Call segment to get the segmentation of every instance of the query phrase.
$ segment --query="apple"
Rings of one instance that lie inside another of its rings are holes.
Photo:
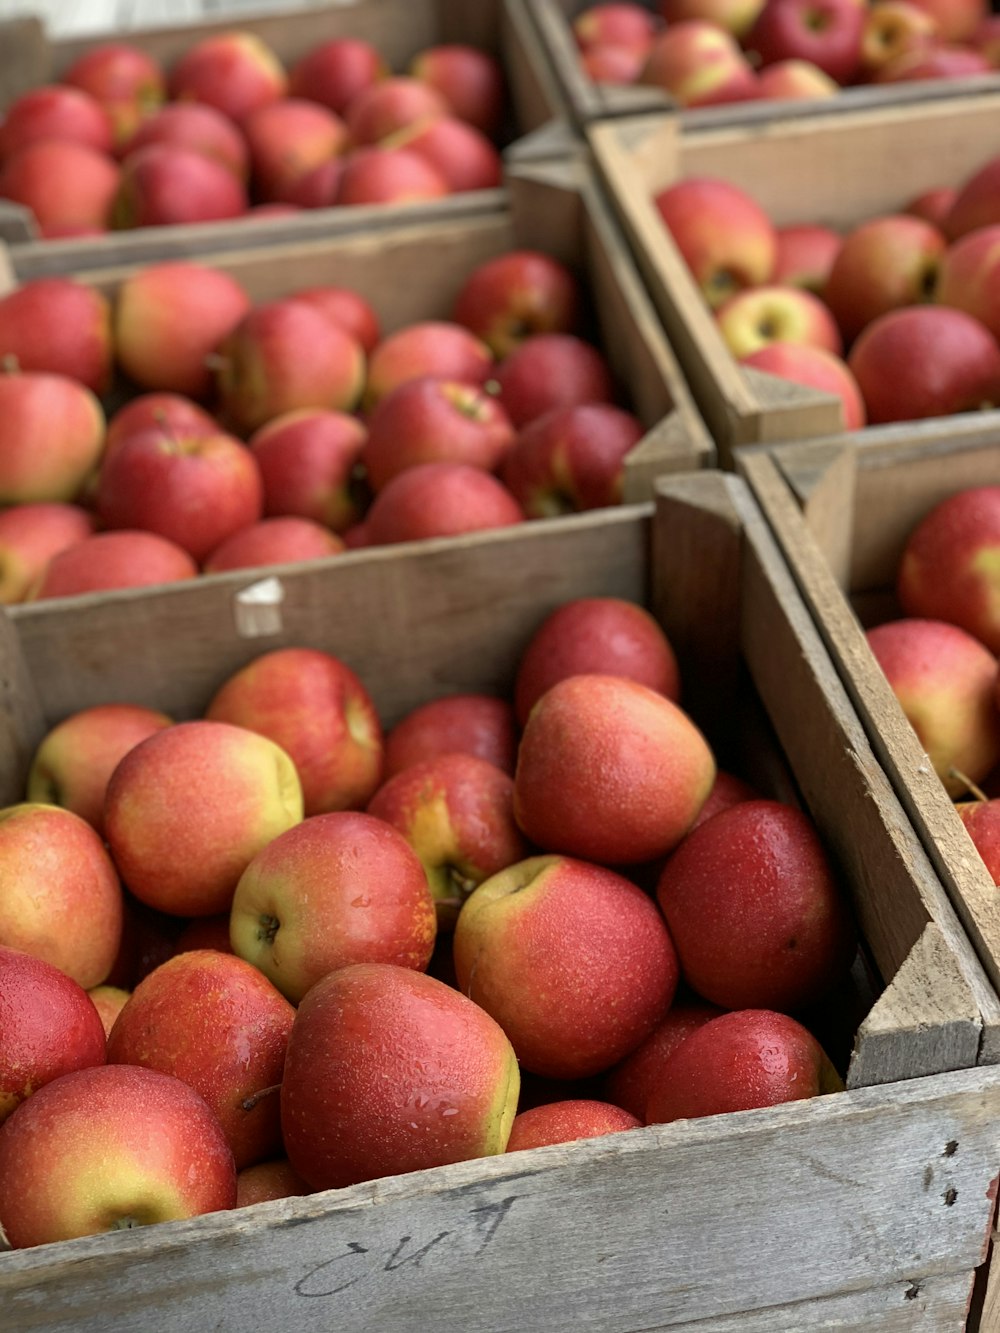
[[[492,354],[487,344],[467,329],[448,321],[432,320],[412,323],[384,338],[375,348],[370,357],[364,404],[369,411],[392,390],[408,380],[426,376],[481,385],[489,379],[494,367]]]
[[[986,56],[970,49],[932,46],[904,53],[891,62],[880,72],[875,81],[879,83],[888,83],[904,81],[962,78],[993,74],[993,68]]]
[[[841,245],[841,236],[831,228],[810,224],[779,227],[776,232],[777,250],[771,281],[777,285],[801,287],[817,295],[821,295],[834,259]]]
[[[671,852],[692,825],[711,788],[716,771],[712,753],[701,732],[677,704],[641,683],[619,677],[596,673],[558,680],[538,701],[528,717],[520,743],[515,780],[515,815],[524,833],[541,848],[611,865],[637,864]]]
[[[105,420],[100,402],[92,392],[77,381],[62,375],[40,372],[0,373],[0,504],[73,501],[100,457],[104,443]]]
[[[208,949],[181,953],[161,964],[138,984],[120,1014],[107,1041],[108,1064],[139,1066],[174,1076],[198,1092],[218,1118],[238,1169],[274,1156],[282,1148],[277,1085],[281,1082],[286,1048],[296,1010],[257,969],[237,956]]]
[[[641,4],[622,2],[601,3],[588,6],[572,22],[571,29],[577,45],[582,52],[592,47],[609,45],[648,49],[660,27],[655,15]],[[681,15],[670,16],[670,21],[677,22]]]
[[[620,1062],[605,1073],[600,1084],[600,1092],[610,1102],[628,1112],[643,1123],[650,1092],[658,1078],[660,1069],[666,1060],[688,1035],[712,1019],[722,1014],[724,1010],[715,1005],[695,1000],[675,1000],[663,1019],[641,1043]]]
[[[654,205],[709,306],[715,309],[736,292],[746,287],[764,284],[771,279],[777,257],[777,240],[775,228],[768,216],[746,192],[722,180],[709,177],[689,177],[657,193],[654,198]]]
[[[1000,817],[1000,799],[964,801],[955,808],[994,882],[1000,885]]]
[[[337,205],[354,205],[401,204],[445,197],[449,192],[448,183],[440,171],[421,155],[405,147],[373,146],[354,150],[346,157],[333,202]]]
[[[910,0],[934,20],[938,35],[944,43],[962,43],[972,40],[977,30],[988,15],[990,7],[986,0]]]
[[[428,701],[405,714],[386,734],[384,749],[384,781],[388,780],[412,764],[423,762],[444,754],[455,752],[476,755],[513,776],[516,760],[517,734],[513,708],[507,700],[483,694],[459,693]]]
[[[891,310],[932,300],[947,242],[937,228],[921,219],[903,213],[878,217],[861,224],[845,236],[832,265],[823,295],[845,338],[850,341],[877,318]]]
[[[218,429],[218,422],[209,412],[184,395],[163,391],[151,391],[131,398],[111,414],[107,424],[104,459],[108,457],[127,436],[157,427],[168,436],[175,436],[212,433]]]
[[[265,1162],[257,1163],[238,1172],[237,1183],[236,1207],[240,1208],[271,1200],[306,1195],[311,1193],[309,1186],[295,1173],[285,1157]]]
[[[439,929],[452,929],[462,904],[478,884],[528,855],[528,848],[513,818],[513,778],[483,758],[463,753],[447,753],[413,764],[384,783],[368,803],[368,813],[394,826],[419,856],[433,896]]]
[[[994,697],[998,670],[997,657],[983,644],[962,628],[939,620],[909,617],[870,628],[866,640],[933,768],[954,800],[967,792],[967,778],[978,784],[1000,760],[1000,722]]]
[[[727,346],[738,360],[773,342],[800,343],[818,347],[838,356],[843,353],[843,340],[837,323],[827,304],[817,296],[803,288],[775,285],[765,285],[735,293],[716,310],[716,322]]]
[[[1000,605],[997,598],[997,570],[1000,565],[1000,486],[965,487],[934,505],[908,535],[898,566],[896,588],[900,605],[906,617],[948,621],[978,638],[995,655],[1000,654]]]
[[[114,861],[131,891],[145,904],[179,916],[211,916],[228,909],[239,877],[256,853],[276,836],[302,821],[302,790],[292,761],[280,747],[262,735],[215,720],[199,720],[179,723],[154,734],[125,754],[109,781],[104,813],[105,835]]]
[[[283,190],[281,201],[257,205],[254,210],[257,217],[263,209],[291,207],[292,211],[333,207],[337,201],[346,165],[346,157],[337,155],[325,158],[288,181]]]
[[[834,870],[811,820],[799,810],[771,800],[744,801],[719,813],[688,834],[668,860],[657,885],[656,896],[671,933],[686,981],[700,997],[728,1009],[764,1008],[794,1012],[823,998],[847,974],[856,954],[856,937],[850,913],[838,886]]]
[[[0,945],[0,1127],[25,1099],[46,1084],[74,1070],[105,1063],[105,1032],[99,1013],[84,988],[56,966],[20,949]]]
[[[78,232],[86,234],[107,231],[121,175],[119,166],[105,154],[80,144],[57,140],[45,140],[29,146],[0,164],[0,198],[30,209],[43,237]]]
[[[847,362],[861,389],[870,423],[927,418],[974,410],[1000,403],[1000,346],[987,328],[964,312],[944,307],[915,306],[889,312],[868,325],[851,349]]]
[[[748,783],[736,776],[718,768],[713,786],[695,822],[692,826],[692,831],[718,813],[742,802],[760,798],[760,793]]]
[[[482,883],[463,904],[454,932],[454,963],[459,989],[493,1016],[509,1037],[522,1067],[545,1077],[568,1079],[588,1078],[616,1064],[648,1035],[670,1007],[678,980],[678,965],[670,935],[654,903],[640,889],[610,869],[562,856],[536,856],[511,866]]]
[[[958,189],[950,209],[944,219],[943,230],[949,241],[956,241],[974,230],[1000,223],[1000,157],[993,157],[964,181]]]
[[[107,112],[95,98],[80,89],[59,84],[47,84],[32,89],[15,98],[9,105],[0,126],[0,160],[9,158],[32,144],[56,140],[73,142],[110,156],[113,145],[112,125]]]
[[[250,31],[234,31],[206,37],[189,47],[171,67],[168,84],[171,100],[191,100],[207,103],[238,122],[258,107],[274,102],[286,95],[288,84],[287,75],[277,55],[260,37]]]
[[[757,94],[756,76],[732,34],[716,24],[698,19],[686,19],[670,25],[654,39],[639,80],[641,84],[661,89],[683,108],[706,106],[754,99]]]
[[[200,153],[227,167],[243,183],[249,178],[250,152],[244,133],[231,119],[207,104],[188,102],[178,102],[165,105],[154,114],[143,120],[123,148],[123,157],[155,144],[166,144]]]
[[[345,111],[345,121],[352,142],[359,147],[378,145],[403,129],[450,113],[446,100],[429,85],[419,80],[405,77],[390,77],[375,83],[352,99]]]
[[[421,862],[402,834],[386,822],[363,812],[342,811],[312,816],[263,847],[246,868],[239,881],[231,907],[230,934],[233,952],[260,970],[295,1005],[328,974],[354,964],[375,963],[424,972],[430,959],[436,934],[435,904]]]
[[[642,1121],[627,1111],[617,1106],[589,1099],[578,1099],[550,1103],[525,1110],[515,1117],[506,1151],[511,1152],[578,1140],[598,1137],[641,1127]]]
[[[490,137],[498,133],[504,106],[504,76],[496,57],[478,48],[461,43],[443,43],[424,49],[415,56],[408,67],[409,76],[427,85],[442,97],[452,113]]]
[[[623,497],[626,458],[646,433],[642,424],[633,414],[601,402],[556,408],[532,419],[523,427],[501,464],[500,475],[530,519],[621,504]]]
[[[366,545],[384,545],[436,537],[446,537],[510,526],[525,521],[525,515],[509,490],[498,480],[481,469],[462,464],[426,463],[409,467],[388,482],[375,498],[365,520]]]
[[[957,196],[957,189],[953,187],[943,186],[924,191],[909,202],[903,211],[922,218],[943,232],[945,220]]]
[[[0,298],[0,364],[13,357],[20,371],[39,371],[64,375],[77,380],[100,397],[109,389],[112,375],[111,308],[107,299],[98,289],[71,278],[51,277],[29,281]]]
[[[309,519],[294,517],[273,517],[262,519],[229,535],[204,559],[203,570],[206,574],[325,559],[346,549],[343,540],[328,529]]]
[[[517,721],[523,728],[536,702],[556,683],[575,675],[602,674],[634,680],[676,702],[680,696],[680,677],[676,656],[668,638],[652,615],[638,604],[611,597],[576,598],[556,608],[539,625],[520,656],[515,681],[514,702]]]
[[[288,93],[294,98],[305,98],[325,106],[341,116],[352,101],[374,84],[387,76],[388,70],[378,50],[370,42],[350,37],[338,37],[314,45],[292,64],[288,77]]]
[[[364,808],[380,783],[382,770],[382,729],[373,701],[357,675],[337,657],[309,648],[287,648],[266,652],[227,678],[211,699],[205,714],[208,719],[247,729],[269,738],[292,759],[301,783],[306,816],[333,811]]]
[[[86,992],[98,1013],[106,1036],[110,1034],[118,1015],[130,996],[130,992],[118,987],[102,984]]]
[[[579,285],[573,273],[559,261],[543,252],[529,249],[520,249],[507,252],[476,267],[463,284],[453,306],[453,319],[479,337],[498,358],[503,358],[532,334],[549,332],[570,333],[576,328],[580,305]]]
[[[996,337],[1000,336],[1000,314],[997,310],[996,294],[1000,283],[1000,224],[993,224],[968,233],[950,246],[942,256],[934,298],[939,304],[961,310],[977,319]]]
[[[99,834],[103,834],[103,809],[107,785],[113,771],[124,755],[142,740],[172,724],[172,719],[163,713],[144,706],[122,703],[93,706],[74,712],[48,731],[35,751],[28,774],[26,790],[27,801],[60,806],[83,818]]]
[[[840,398],[843,417],[844,429],[848,431],[860,430],[866,423],[866,405],[852,367],[849,363],[822,348],[793,343],[773,342],[742,359],[741,364]]]
[[[71,504],[55,502],[16,504],[0,512],[0,604],[7,605],[24,601],[55,555],[90,535],[94,528],[94,519],[86,510]]]
[[[360,964],[339,969],[317,983],[299,1006],[288,1047],[281,1097],[282,1130],[291,1167],[314,1189],[326,1189],[504,1152],[515,1113],[520,1083],[517,1063],[510,1043],[499,1025],[474,1003],[436,979],[414,971],[385,964]]]
[[[359,293],[349,288],[330,285],[319,285],[296,290],[293,294],[294,299],[314,305],[359,342],[366,354],[370,355],[381,338],[379,319],[370,302]]]
[[[30,591],[27,600],[56,598],[121,588],[143,587],[183,580],[197,576],[198,568],[188,553],[174,543],[153,533],[138,531],[99,532],[57,553],[49,562],[40,580]]]
[[[233,952],[230,939],[230,918],[228,912],[208,917],[196,918],[187,924],[176,937],[171,957],[188,951],[209,949],[228,954]]]
[[[603,354],[591,344],[571,334],[555,333],[539,333],[526,338],[496,366],[495,379],[499,389],[499,399],[515,426],[522,427],[551,411],[576,405],[612,402],[614,390],[610,369]]]
[[[216,381],[224,416],[241,432],[251,432],[289,411],[308,408],[348,411],[358,402],[365,382],[365,355],[356,340],[309,304],[286,297],[254,306],[219,344]]]
[[[752,26],[764,4],[764,0],[658,0],[656,7],[659,14],[669,24],[690,19],[706,20],[725,28],[738,38],[744,38]]]
[[[747,49],[756,53],[764,66],[788,59],[808,60],[840,85],[851,82],[860,68],[862,39],[866,9],[855,0],[767,0],[745,39]]]
[[[133,151],[122,163],[120,180],[111,211],[111,221],[114,228],[123,229],[221,221],[241,216],[247,211],[248,203],[245,187],[228,166],[214,158],[172,142],[160,141]]]
[[[867,79],[876,78],[901,56],[930,46],[937,32],[937,23],[923,8],[909,0],[880,0],[865,13],[861,44],[862,70]]]
[[[762,1009],[748,1009],[721,1015],[688,1036],[662,1066],[658,1083],[651,1093],[646,1110],[646,1123],[651,1124],[775,1105],[843,1090],[843,1082],[823,1048],[806,1028],[789,1016]]]
[[[418,154],[439,171],[452,193],[499,188],[502,183],[503,169],[500,154],[488,138],[477,129],[456,117],[446,115],[415,123],[400,130],[381,142],[388,148],[401,147]]]
[[[784,59],[768,65],[759,72],[757,79],[757,99],[762,100],[808,100],[835,96],[840,90],[840,85],[828,74],[810,61],[799,59]]]
[[[333,112],[319,104],[301,99],[285,98],[254,110],[241,123],[248,144],[258,198],[268,201],[282,201],[290,197],[289,192],[300,179],[315,168],[344,151],[348,142],[347,129],[342,120]]]
[[[638,82],[645,67],[648,53],[639,47],[609,46],[593,46],[581,53],[580,64],[586,76],[596,83],[631,85]]]
[[[216,1117],[193,1089],[166,1074],[130,1066],[104,1065],[68,1073],[46,1085],[11,1116],[0,1136],[0,1226],[15,1249],[200,1215],[236,1206],[236,1173],[231,1152]]]
[[[991,13],[984,18],[980,22],[969,40],[972,47],[986,58],[994,69],[1000,67],[1000,23],[998,23],[998,15]]]
[[[408,467],[435,462],[463,464],[493,472],[500,466],[514,443],[514,428],[499,401],[477,385],[425,376],[403,382],[378,401],[368,419],[368,436],[360,456],[369,483],[376,493]]]
[[[85,821],[69,811],[41,803],[27,802],[0,809],[0,945],[30,953],[58,967],[86,990],[106,980],[118,950],[122,929],[122,895],[118,875],[98,835]]]
[[[361,517],[362,507],[357,471],[367,436],[365,427],[354,417],[342,412],[319,409],[302,409],[277,416],[253,433],[248,443],[257,462],[264,486],[264,514],[268,517],[292,516],[311,520],[341,534]]]
[[[166,96],[166,78],[160,65],[153,57],[138,46],[128,42],[110,41],[92,47],[74,60],[60,75],[61,82],[82,90],[96,99],[103,107],[111,122],[115,147],[120,150],[141,123],[159,109]]]

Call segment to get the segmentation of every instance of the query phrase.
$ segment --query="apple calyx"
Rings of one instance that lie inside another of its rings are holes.
[[[257,938],[263,944],[272,945],[280,927],[280,921],[271,914],[262,914],[259,919]]]

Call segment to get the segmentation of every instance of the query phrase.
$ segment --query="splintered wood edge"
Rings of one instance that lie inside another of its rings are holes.
[[[991,983],[987,996],[976,990],[985,1026],[985,1040],[992,1049],[1000,1040],[1000,896],[942,785],[927,760],[883,673],[877,668],[861,627],[834,579],[793,498],[771,458],[762,452],[741,457],[741,469],[778,541],[791,572],[863,726],[880,767],[887,773],[908,821],[923,844],[934,872],[924,891],[936,886],[942,891],[932,916],[944,927],[945,918],[939,914],[949,902],[968,935]]]

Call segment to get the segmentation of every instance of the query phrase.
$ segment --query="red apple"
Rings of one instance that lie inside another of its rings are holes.
[[[1000,800],[995,799],[964,802],[955,807],[978,852],[995,883],[1000,884]]]
[[[511,1152],[578,1140],[598,1137],[640,1127],[642,1121],[620,1107],[593,1100],[579,1099],[549,1103],[523,1111],[515,1117],[506,1151]]]
[[[476,755],[513,776],[516,760],[516,726],[512,707],[506,700],[482,694],[454,694],[427,702],[405,714],[385,736],[384,781],[389,779],[412,764],[423,762],[444,754],[456,752]]]
[[[993,157],[964,181],[958,190],[951,207],[944,219],[943,229],[948,239],[954,241],[977,229],[1000,223],[1000,157]]]
[[[287,93],[287,75],[277,55],[260,37],[250,31],[234,31],[206,37],[189,47],[173,65],[169,77],[169,95],[174,100],[191,100],[208,103],[238,122],[256,108],[276,101]]]
[[[29,146],[6,160],[0,168],[0,198],[31,209],[42,236],[98,233],[108,229],[121,174],[118,165],[106,155],[76,143],[54,140],[46,140]]]
[[[213,549],[203,563],[204,573],[215,573],[324,559],[345,550],[344,541],[328,529],[309,519],[294,517],[265,518],[234,532]]]
[[[760,793],[749,784],[732,774],[720,769],[716,773],[715,782],[693,826],[692,831],[714,815],[745,801],[760,799]]]
[[[623,677],[637,682],[677,702],[680,696],[680,679],[676,656],[665,634],[651,614],[638,604],[611,597],[575,598],[549,614],[534,633],[520,657],[516,676],[514,698],[517,721],[524,726],[535,703],[556,683],[575,675],[600,674]]]
[[[294,299],[314,305],[359,342],[368,356],[381,339],[379,319],[371,303],[357,292],[349,288],[327,285],[321,285],[297,290],[292,294]]]
[[[656,8],[660,16],[669,24],[690,19],[704,20],[716,23],[742,40],[752,26],[764,4],[764,0],[658,0]]]
[[[860,68],[862,35],[865,22],[865,8],[855,0],[768,0],[746,37],[746,49],[756,52],[764,66],[788,59],[808,60],[839,84],[850,83]]]
[[[965,78],[992,74],[993,68],[986,56],[965,48],[936,47],[932,46],[907,52],[895,59],[880,72],[875,82],[886,83],[905,81]]]
[[[218,423],[207,411],[185,396],[164,391],[152,391],[132,397],[112,414],[107,425],[105,448],[105,459],[129,435],[141,433],[150,428],[158,428],[168,435],[185,435],[210,433],[218,428]]]
[[[61,82],[87,92],[101,104],[110,118],[116,148],[121,148],[142,121],[151,116],[164,102],[166,95],[166,80],[163,70],[155,59],[136,44],[113,41],[97,44],[78,57],[60,74]]]
[[[377,495],[366,517],[366,545],[384,545],[436,537],[446,537],[509,526],[524,521],[525,515],[510,492],[496,478],[478,468],[460,464],[427,463],[410,467],[391,480]]]
[[[997,294],[1000,289],[1000,223],[970,232],[951,245],[942,256],[934,298],[939,304],[961,310],[977,319],[996,337],[1000,337],[1000,313],[997,309]]]
[[[454,963],[460,990],[494,1017],[510,1038],[521,1065],[531,1072],[559,1079],[586,1078],[610,1067],[636,1047],[660,1021],[671,1003],[678,979],[677,959],[667,928],[653,902],[633,884],[608,869],[566,857],[540,856],[516,864],[479,885],[463,906],[454,931]]]
[[[660,27],[654,14],[640,4],[618,1],[589,5],[572,21],[571,29],[577,45],[583,52],[595,46],[610,45],[648,49]],[[672,15],[669,21],[676,22],[681,16]]]
[[[403,129],[448,114],[450,110],[445,99],[426,83],[406,77],[392,77],[377,82],[357,95],[345,109],[345,120],[352,142],[357,146],[370,146],[379,144]]]
[[[989,5],[986,0],[911,0],[934,20],[939,37],[946,43],[962,43],[970,40],[989,13]]]
[[[107,1063],[143,1067],[176,1077],[199,1093],[217,1117],[239,1169],[273,1156],[282,1149],[277,1088],[281,1081],[286,1048],[296,1010],[257,969],[236,956],[207,949],[181,953],[160,965],[139,983],[122,1010],[108,1039]]]
[[[78,381],[61,375],[38,372],[0,373],[0,504],[72,501],[97,463],[104,445],[105,418],[98,398]]]
[[[119,1014],[130,996],[130,992],[119,987],[103,984],[93,988],[86,993],[92,1002],[100,1018],[106,1036],[109,1035]]]
[[[989,13],[977,26],[969,41],[973,49],[984,55],[994,69],[1000,67],[1000,16],[994,13]]]
[[[232,1155],[216,1117],[197,1093],[181,1081],[155,1071],[127,1066],[104,1065],[69,1073],[47,1085],[26,1102],[6,1124],[0,1140],[0,1225],[14,1249],[199,1215],[236,1206],[236,1174]]]
[[[619,1063],[606,1072],[599,1088],[609,1102],[624,1109],[643,1122],[650,1093],[658,1078],[660,1069],[672,1053],[689,1034],[724,1012],[718,1006],[698,1001],[675,1001],[665,1016],[644,1041]]]
[[[382,769],[382,729],[375,707],[362,682],[344,662],[329,654],[306,648],[287,648],[265,653],[227,678],[214,695],[205,713],[209,719],[248,729],[270,739],[291,757],[301,782],[306,815],[364,807],[380,784]]]
[[[497,59],[479,48],[459,43],[444,43],[427,48],[414,57],[408,68],[409,75],[432,88],[444,99],[452,113],[491,137],[498,133],[504,104],[504,76]]]
[[[937,24],[931,16],[910,0],[880,0],[865,13],[861,44],[862,70],[867,79],[876,78],[901,56],[923,49],[930,45],[937,32]]]
[[[941,186],[923,192],[910,201],[903,211],[929,222],[943,232],[945,220],[957,196],[957,191],[954,187]]]
[[[27,778],[27,800],[61,806],[87,821],[98,834],[103,834],[103,809],[108,781],[120,760],[138,743],[173,723],[167,715],[143,706],[121,703],[91,706],[73,713],[47,732],[34,754]]]
[[[364,406],[371,409],[392,390],[408,380],[425,376],[482,385],[493,372],[493,358],[489,347],[471,332],[457,324],[446,321],[422,321],[408,325],[384,338],[370,356]]]
[[[580,300],[577,280],[567,267],[554,258],[540,251],[522,249],[508,252],[480,265],[469,275],[456,298],[453,310],[453,320],[470,330],[486,344],[501,359],[534,333],[570,333],[576,328]]]
[[[0,298],[0,364],[13,357],[21,371],[40,371],[64,375],[77,380],[100,396],[110,388],[112,369],[111,308],[107,299],[98,289],[71,278],[51,277],[29,281]]]
[[[556,683],[539,700],[531,712],[522,735],[515,778],[515,814],[525,834],[542,848],[611,865],[636,864],[668,853],[692,825],[711,788],[715,773],[714,757],[699,729],[675,703],[644,685],[624,678],[598,674],[569,677]]]
[[[499,399],[515,426],[522,427],[551,411],[576,405],[611,402],[615,393],[609,367],[603,354],[589,343],[571,334],[548,333],[532,335],[510,352],[496,368],[495,378],[499,388]]]
[[[731,33],[714,23],[696,19],[688,19],[670,25],[653,41],[639,83],[662,89],[682,107],[698,107],[754,99],[758,93],[755,73]]]
[[[305,408],[275,417],[251,436],[250,447],[260,469],[264,490],[264,514],[269,517],[293,516],[313,520],[341,534],[361,517],[361,499],[356,483],[356,471],[366,439],[365,427],[353,416],[339,412]]]
[[[485,135],[469,124],[453,116],[440,116],[408,126],[382,141],[386,147],[401,147],[418,154],[439,171],[452,193],[499,188],[502,183],[503,168],[499,152]]]
[[[283,1158],[255,1164],[238,1172],[236,1206],[240,1208],[266,1201],[309,1194],[311,1189],[292,1169],[287,1160]]]
[[[120,229],[224,221],[246,213],[248,201],[244,186],[228,166],[202,153],[167,142],[156,142],[132,152],[122,164],[120,181],[111,212],[112,225]]]
[[[501,476],[530,519],[611,506],[622,502],[626,458],[646,433],[642,423],[630,413],[598,401],[554,409],[534,418],[522,429],[501,464]]]
[[[291,758],[273,742],[246,729],[211,720],[183,722],[153,735],[127,753],[110,777],[104,811],[105,833],[114,861],[134,895],[150,906],[179,916],[210,916],[229,909],[238,879],[255,854],[271,840],[301,821],[303,814],[301,787]]]
[[[23,1101],[42,1086],[74,1070],[105,1063],[105,1032],[99,1013],[83,988],[57,967],[30,953],[0,945],[0,1127]]]
[[[401,833],[384,821],[363,813],[344,811],[310,817],[260,850],[240,878],[231,909],[230,939],[235,953],[259,969],[296,1005],[329,973],[360,963],[375,963],[424,972],[431,957],[436,931],[434,902],[421,863]]]
[[[608,46],[594,46],[581,53],[580,63],[584,72],[593,82],[622,85],[630,85],[638,82],[645,67],[648,54],[643,48]]]
[[[285,98],[254,110],[241,123],[249,146],[253,177],[259,199],[282,201],[288,199],[295,184],[311,171],[345,150],[348,140],[346,126],[335,113],[316,103],[300,99]]]
[[[113,136],[110,118],[100,103],[87,92],[59,84],[47,84],[32,89],[15,98],[10,104],[0,125],[0,160],[8,159],[26,147],[45,141],[66,141],[76,143],[100,153],[110,155],[113,147]]]
[[[689,177],[659,192],[654,199],[656,209],[709,305],[715,309],[738,290],[769,282],[776,262],[777,240],[774,226],[767,215],[746,192],[717,178]]]
[[[248,179],[250,167],[249,149],[244,134],[230,118],[206,104],[187,102],[169,103],[141,122],[123,149],[123,156],[128,156],[154,144],[165,144],[199,153],[227,167],[242,183]]]
[[[93,517],[85,510],[70,503],[43,503],[19,504],[0,512],[0,604],[10,604],[24,601],[42,576],[50,560],[61,551],[89,536],[95,527]]]
[[[866,424],[866,405],[852,368],[847,362],[821,348],[800,344],[776,342],[768,344],[743,359],[741,364],[840,398],[845,430],[852,431],[861,429]]]
[[[228,954],[233,952],[230,939],[230,920],[229,913],[222,913],[214,916],[197,918],[188,923],[176,938],[171,956],[190,951],[201,949],[209,949]]]
[[[776,231],[777,251],[771,280],[779,285],[802,287],[819,295],[825,285],[828,274],[841,243],[841,236],[830,228],[809,224],[780,227]]]
[[[799,59],[785,59],[766,66],[757,76],[757,96],[759,100],[808,100],[835,96],[840,91],[840,85],[826,73],[810,61]]]
[[[737,359],[742,359],[772,342],[799,343],[819,347],[839,357],[843,351],[843,341],[836,320],[825,302],[807,290],[791,286],[765,285],[736,293],[721,305],[716,313],[716,321],[725,343]]]
[[[31,591],[28,600],[64,597],[119,588],[142,587],[174,582],[195,577],[199,570],[188,552],[156,534],[139,531],[99,532],[59,552],[50,561],[40,581]]]
[[[355,150],[346,157],[333,202],[338,205],[371,205],[391,203],[401,204],[445,197],[449,192],[448,184],[441,172],[425,158],[407,148],[375,146]]]
[[[882,216],[863,223],[846,235],[834,260],[822,294],[846,338],[850,342],[880,315],[899,308],[928,301],[933,297],[947,241],[937,228],[919,218],[902,213]]]
[[[292,97],[308,99],[328,107],[341,116],[352,101],[376,82],[386,77],[388,70],[378,50],[370,42],[348,37],[339,37],[317,44],[303,54],[290,68],[288,92]]]

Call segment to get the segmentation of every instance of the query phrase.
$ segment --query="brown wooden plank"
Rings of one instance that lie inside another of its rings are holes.
[[[40,18],[31,15],[0,20],[0,110],[17,97],[34,87],[47,82],[51,75],[51,56],[44,25]]]

